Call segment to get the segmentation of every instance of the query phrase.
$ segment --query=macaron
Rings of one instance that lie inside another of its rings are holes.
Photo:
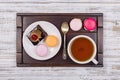
[[[71,20],[70,24],[70,28],[74,31],[79,31],[82,27],[82,20],[78,18],[75,18]]]
[[[48,54],[48,49],[46,45],[42,44],[40,44],[40,45],[36,47],[36,54],[40,56],[41,57],[47,56]]]
[[[52,47],[54,47],[58,45],[58,38],[56,36],[52,35],[48,35],[46,38],[45,42],[47,46]]]
[[[89,31],[94,31],[96,28],[96,20],[93,18],[86,18],[84,21],[84,28]]]

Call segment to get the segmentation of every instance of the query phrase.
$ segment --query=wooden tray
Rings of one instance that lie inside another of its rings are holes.
[[[27,66],[32,67],[56,67],[54,66],[63,67],[102,67],[103,65],[103,14],[101,13],[18,13],[17,16],[17,22],[16,20],[17,28],[17,38],[16,42],[17,46],[17,66],[20,67],[29,67]],[[99,62],[96,66],[95,64],[91,62],[87,64],[80,64],[74,63],[68,56],[67,60],[63,60],[62,58],[63,44],[62,45],[58,53],[57,54],[57,55],[50,59],[45,61],[41,61],[33,59],[34,58],[29,57],[25,51],[24,51],[22,43],[22,39],[23,33],[28,26],[32,23],[36,21],[40,21],[40,20],[44,21],[48,21],[54,24],[55,25],[56,25],[62,36],[62,40],[63,38],[63,34],[60,29],[62,22],[66,21],[69,22],[72,20],[70,19],[77,18],[81,18],[83,20],[88,17],[93,17],[97,22],[97,28],[96,30],[92,32],[86,31],[83,29],[79,31],[76,32],[71,30],[71,28],[67,35],[67,45],[68,43],[73,36],[74,38],[74,36],[82,34],[87,35],[92,38],[96,42],[97,46],[97,54],[95,58],[97,58],[95,59]]]

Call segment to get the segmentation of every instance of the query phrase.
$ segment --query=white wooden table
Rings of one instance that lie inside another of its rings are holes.
[[[120,0],[0,0],[0,80],[120,80]],[[90,67],[47,67],[46,68],[42,67],[16,67],[16,13],[88,13],[86,12],[95,13],[104,13],[104,67],[100,68]],[[116,21],[118,22],[117,27],[116,25]]]

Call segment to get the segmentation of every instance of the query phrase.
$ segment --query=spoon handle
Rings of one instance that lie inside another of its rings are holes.
[[[63,56],[62,56],[65,61],[67,59],[66,48],[66,34],[64,34],[64,43],[63,52]]]

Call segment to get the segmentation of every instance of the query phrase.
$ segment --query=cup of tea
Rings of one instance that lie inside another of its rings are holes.
[[[68,50],[68,54],[69,56],[72,60],[73,61],[76,63],[81,64],[86,64],[90,62],[91,60],[94,64],[98,64],[98,62],[95,58],[97,51],[97,49],[96,44],[94,40],[88,36],[84,35],[79,35],[74,37],[70,40],[70,41],[68,45],[67,52]]]

